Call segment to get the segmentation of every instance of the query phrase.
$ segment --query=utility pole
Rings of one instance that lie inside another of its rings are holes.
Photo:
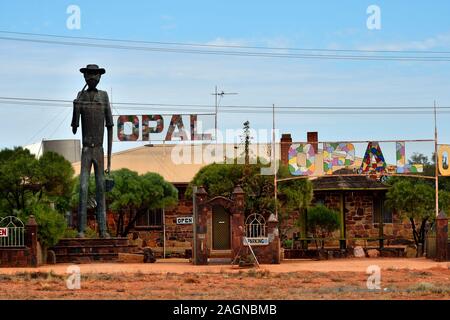
[[[215,138],[217,143],[218,123],[218,108],[219,104],[218,97],[223,98],[224,95],[236,95],[239,93],[227,92],[223,92],[225,91],[218,92],[217,85],[215,87],[215,92],[210,95],[215,95]]]
[[[438,176],[439,172],[438,171],[438,143],[437,122],[437,116],[436,105],[436,101],[434,101],[434,114],[435,134],[435,184],[435,194],[436,192],[435,198],[436,218],[439,214],[439,193],[438,195],[439,190],[438,181],[439,183]]]
[[[275,216],[278,221],[277,199],[277,166],[276,159],[275,140],[275,106],[273,103],[272,114],[273,121],[272,136],[272,158],[274,170],[274,189],[275,209]]]

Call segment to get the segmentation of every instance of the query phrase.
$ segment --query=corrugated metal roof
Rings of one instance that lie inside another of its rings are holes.
[[[191,163],[178,163],[171,155],[180,152],[181,145],[167,145],[156,145],[149,147],[144,146],[115,153],[113,153],[111,161],[111,170],[116,170],[126,168],[135,171],[140,174],[144,174],[148,172],[154,172],[160,174],[166,180],[172,183],[189,183],[200,169],[211,162],[206,161],[202,161],[195,157],[194,153],[196,149],[201,150],[202,156],[209,151],[205,148],[210,148],[214,146],[213,144],[183,145],[191,148]],[[80,161],[72,164],[77,176],[80,171]],[[241,146],[237,151],[232,144],[226,144],[225,147],[239,154]],[[271,144],[259,144],[258,146],[266,148]],[[105,158],[105,166],[106,164],[106,156]]]

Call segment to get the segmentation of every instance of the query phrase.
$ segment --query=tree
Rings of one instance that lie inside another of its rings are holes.
[[[421,153],[414,153],[408,161],[409,164],[423,164],[423,172],[421,175],[425,176],[434,177],[435,175],[435,165],[436,161],[435,156],[435,152],[433,152],[431,156],[431,163],[427,157]],[[438,182],[439,186],[439,190],[445,190],[450,192],[450,176],[440,176]],[[434,187],[435,181],[430,179],[423,181],[423,179],[418,178],[413,181],[421,181],[426,183]],[[389,179],[395,181],[399,179],[403,179],[403,177],[397,178],[392,177]]]
[[[445,211],[447,215],[449,215],[450,203],[450,192],[445,190],[439,190],[438,200],[439,202],[439,210],[444,210],[444,213]]]
[[[429,158],[421,153],[414,152],[408,162],[410,164],[421,164],[425,166],[431,165],[431,164],[428,159]],[[433,160],[433,164],[434,162],[434,154],[432,158]]]
[[[288,219],[292,212],[298,212],[299,216],[297,225],[300,229],[303,237],[305,237],[306,229],[305,219],[306,215],[306,210],[312,201],[313,195],[313,190],[312,185],[307,178],[299,178],[301,179],[296,179],[284,181],[277,186],[280,194],[280,206],[279,217],[280,225],[283,225],[283,222]],[[281,166],[278,173],[280,179],[290,177],[288,166]],[[282,236],[286,236],[287,229],[281,227]]]
[[[157,173],[148,173],[141,175],[128,169],[122,169],[110,172],[115,182],[114,188],[110,192],[106,193],[106,200],[115,216],[116,226],[116,235],[126,237],[130,231],[134,226],[136,221],[149,210],[167,207],[176,204],[178,197],[178,190]],[[94,177],[91,177],[88,190],[90,199],[95,197],[95,186]],[[79,182],[73,193],[73,200],[72,204],[76,206],[78,202],[78,196]]]
[[[330,209],[323,205],[321,204],[316,206],[308,209],[307,219],[308,229],[313,233],[315,240],[317,249],[318,247],[316,238],[322,238],[321,243],[321,249],[323,249],[325,240],[323,239],[329,236],[335,231],[339,229],[340,223],[339,214],[337,211]]]
[[[74,182],[73,177],[74,171],[69,161],[60,155],[52,152],[46,152],[39,160],[26,149],[19,147],[13,149],[5,149],[0,152],[0,197],[2,200],[0,203],[2,211],[9,214],[13,214],[15,210],[25,210],[37,204],[44,203],[51,203],[61,212],[68,208],[72,189]]]
[[[42,188],[39,192],[39,196],[41,200],[45,198],[52,202],[58,212],[64,212],[71,209],[70,208],[71,193],[75,184],[74,170],[70,162],[66,160],[63,156],[53,152],[45,152],[42,157],[39,158],[39,166],[42,174],[41,177],[41,184]]]
[[[36,204],[31,208],[24,212],[19,212],[19,217],[23,221],[27,221],[30,214],[33,214],[38,225],[38,231],[37,236],[43,250],[44,258],[46,255],[46,249],[56,244],[64,235],[65,231],[67,228],[67,223],[64,217],[61,213],[56,210],[51,208],[44,204]]]
[[[243,176],[242,165],[232,164],[219,164],[213,163],[201,168],[190,183],[186,191],[186,197],[192,198],[192,186],[202,186],[206,188],[210,196],[221,196],[230,197],[235,186],[241,182]]]
[[[399,213],[410,221],[414,240],[417,247],[420,244],[424,245],[425,238],[426,224],[428,221],[433,219],[435,210],[435,198],[434,189],[428,184],[421,182],[413,182],[408,179],[398,179],[389,189],[386,195],[386,205],[399,211]]]
[[[204,167],[194,176],[187,189],[186,193],[186,197],[192,197],[192,186],[202,186],[207,190],[210,197],[220,196],[231,197],[235,186],[240,185],[246,194],[245,207],[246,214],[257,212],[263,214],[270,212],[274,212],[275,206],[274,196],[273,176],[260,175],[260,171],[263,165],[259,162],[252,165],[234,164],[211,164]]]
[[[245,121],[243,124],[243,130],[244,136],[243,134],[244,151],[245,165],[247,166],[249,165],[250,155],[250,142],[251,138],[250,133],[250,123],[249,121]]]
[[[26,149],[19,147],[12,149],[5,149],[0,152],[0,216],[10,215],[17,216],[26,222],[30,215],[34,215],[38,226],[38,239],[44,249],[55,244],[62,236],[66,227],[66,221],[63,214],[70,206],[71,191],[74,183],[73,177],[74,171],[69,161],[60,155],[52,152],[46,152],[38,159]]]

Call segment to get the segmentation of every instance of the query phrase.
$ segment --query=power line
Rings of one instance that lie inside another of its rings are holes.
[[[27,145],[33,142],[34,139],[50,125],[50,123],[54,121],[60,114],[61,113],[56,113],[54,117],[52,118],[39,130],[28,140],[27,141],[26,145]]]
[[[257,46],[234,45],[218,44],[206,44],[196,43],[174,42],[148,41],[142,40],[120,39],[114,38],[92,37],[70,36],[66,36],[51,34],[32,33],[24,32],[17,32],[0,30],[0,33],[7,34],[21,35],[42,37],[46,37],[66,39],[91,40],[100,41],[120,42],[160,45],[184,46],[195,47],[220,48],[252,49],[265,50],[277,50],[300,51],[325,52],[344,52],[367,53],[391,53],[412,54],[410,53],[418,54],[450,54],[450,51],[436,51],[414,50],[387,50],[365,49],[336,49],[314,48],[283,47]]]
[[[88,47],[104,48],[109,49],[132,50],[156,52],[184,53],[191,54],[214,55],[236,56],[274,58],[308,59],[331,60],[347,60],[362,61],[366,60],[375,61],[401,61],[424,62],[450,62],[450,56],[380,56],[366,55],[310,54],[298,54],[286,53],[264,52],[236,51],[205,50],[159,47],[119,45],[81,42],[77,42],[52,40],[10,37],[0,37],[0,40],[15,41],[29,42],[62,45]]]
[[[370,109],[357,109],[353,110],[334,108],[335,109],[321,110],[306,110],[302,109],[296,110],[276,110],[277,114],[282,114],[293,115],[297,114],[306,115],[377,115],[381,116],[394,115],[401,115],[405,116],[412,115],[430,115],[432,110],[399,109],[393,110],[389,110],[389,112],[382,112],[386,109],[381,110],[376,108]],[[213,111],[205,114],[205,110],[187,109],[182,110],[178,109],[136,108],[127,108],[127,110],[134,110],[129,113],[143,112],[166,115],[171,114],[189,115],[194,114],[206,116],[214,116]],[[257,108],[249,109],[240,109],[232,108],[230,109],[220,109],[217,113],[226,114],[271,114],[270,110]],[[25,107],[36,107],[36,105],[23,105],[19,102],[6,102],[0,101],[0,106],[13,104]],[[69,105],[38,105],[38,107],[61,108],[73,108]],[[450,107],[448,107],[438,112],[440,114],[450,114]],[[115,110],[118,114],[121,108],[115,108]]]
[[[138,106],[159,106],[164,107],[168,106],[179,107],[203,107],[214,108],[214,105],[191,104],[178,104],[156,103],[151,103],[129,102],[114,102],[114,105]],[[72,106],[73,100],[54,99],[36,98],[12,97],[7,97],[1,96],[0,100],[7,100],[16,101],[16,100],[41,103],[43,102],[52,103],[59,103],[62,105],[67,105]]]
[[[315,111],[320,110],[325,111],[330,110],[347,111],[368,110],[385,110],[390,111],[394,110],[405,111],[412,110],[421,111],[434,110],[433,107],[421,106],[406,106],[384,105],[344,105],[340,106],[322,105],[310,105],[288,106],[284,106],[275,106],[275,109],[279,111],[288,110],[296,110]],[[73,100],[18,97],[12,97],[0,96],[0,104],[28,104],[32,106],[57,107],[66,107],[73,108]],[[126,106],[118,109],[130,109],[134,110],[141,109],[136,107],[161,107],[204,108],[214,109],[214,105],[197,104],[153,103],[131,102],[114,102],[114,105]],[[272,111],[273,106],[263,105],[223,105],[220,110],[237,109],[244,112],[257,109]],[[436,108],[439,110],[445,110],[450,109],[450,107],[441,106]]]
[[[54,131],[50,134],[49,138],[52,138],[54,135],[56,133],[63,123],[64,123],[71,113],[69,109],[65,116],[62,120],[57,126]]]

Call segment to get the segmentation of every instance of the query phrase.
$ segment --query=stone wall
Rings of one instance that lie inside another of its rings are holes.
[[[166,252],[169,256],[173,251],[184,255],[185,250],[191,250],[193,239],[193,225],[191,224],[182,225],[177,223],[177,217],[190,217],[193,213],[192,200],[188,200],[181,198],[176,206],[170,208],[166,208],[164,213],[165,217],[166,239]],[[130,238],[134,235],[139,237],[142,241],[142,245],[154,248],[162,248],[164,240],[163,230],[163,226],[159,226],[157,227],[136,227],[131,230]],[[108,211],[107,214],[108,228],[115,234],[116,223],[114,219],[115,215],[113,211]],[[95,217],[89,217],[89,226],[95,228]],[[126,216],[124,222],[128,224],[128,216]]]
[[[38,245],[37,236],[38,228],[37,224],[33,215],[31,215],[25,225],[24,236],[24,246],[19,248],[9,247],[0,247],[0,267],[36,267],[39,265],[38,252]]]
[[[273,214],[267,219],[267,235],[269,239],[268,245],[262,246],[251,246],[260,264],[279,264],[281,261],[281,241],[279,235],[278,221]]]
[[[342,204],[344,205],[345,219],[345,235],[349,238],[379,238],[379,224],[374,222],[373,216],[374,214],[374,197],[382,197],[383,193],[379,191],[318,191],[314,193],[313,204],[322,203],[329,208],[340,212]],[[398,212],[394,211],[393,216],[392,223],[383,223],[383,235],[386,240],[385,245],[394,239],[405,239],[412,240],[411,226],[408,220],[402,220]],[[295,226],[295,222],[298,218],[299,214],[295,212],[285,220],[281,226],[282,232],[287,234],[288,238],[292,238],[294,233],[300,230]],[[348,240],[347,245],[367,245],[368,243],[364,240]],[[327,241],[326,246],[339,246],[339,241]],[[333,233],[332,237],[336,238],[340,238],[340,229]]]
[[[190,217],[193,215],[193,211],[192,200],[180,199],[178,205],[170,209],[165,210],[166,236],[167,241],[175,241],[180,243],[184,243],[183,246],[186,246],[186,244],[192,245],[193,237],[193,224],[179,225],[176,222],[176,217]]]
[[[345,220],[346,236],[350,238],[379,238],[379,224],[373,224],[373,194],[369,192],[355,191],[357,192],[348,192],[344,193],[344,204]]]
[[[0,248],[0,267],[27,267],[32,266],[32,256],[30,248]]]

